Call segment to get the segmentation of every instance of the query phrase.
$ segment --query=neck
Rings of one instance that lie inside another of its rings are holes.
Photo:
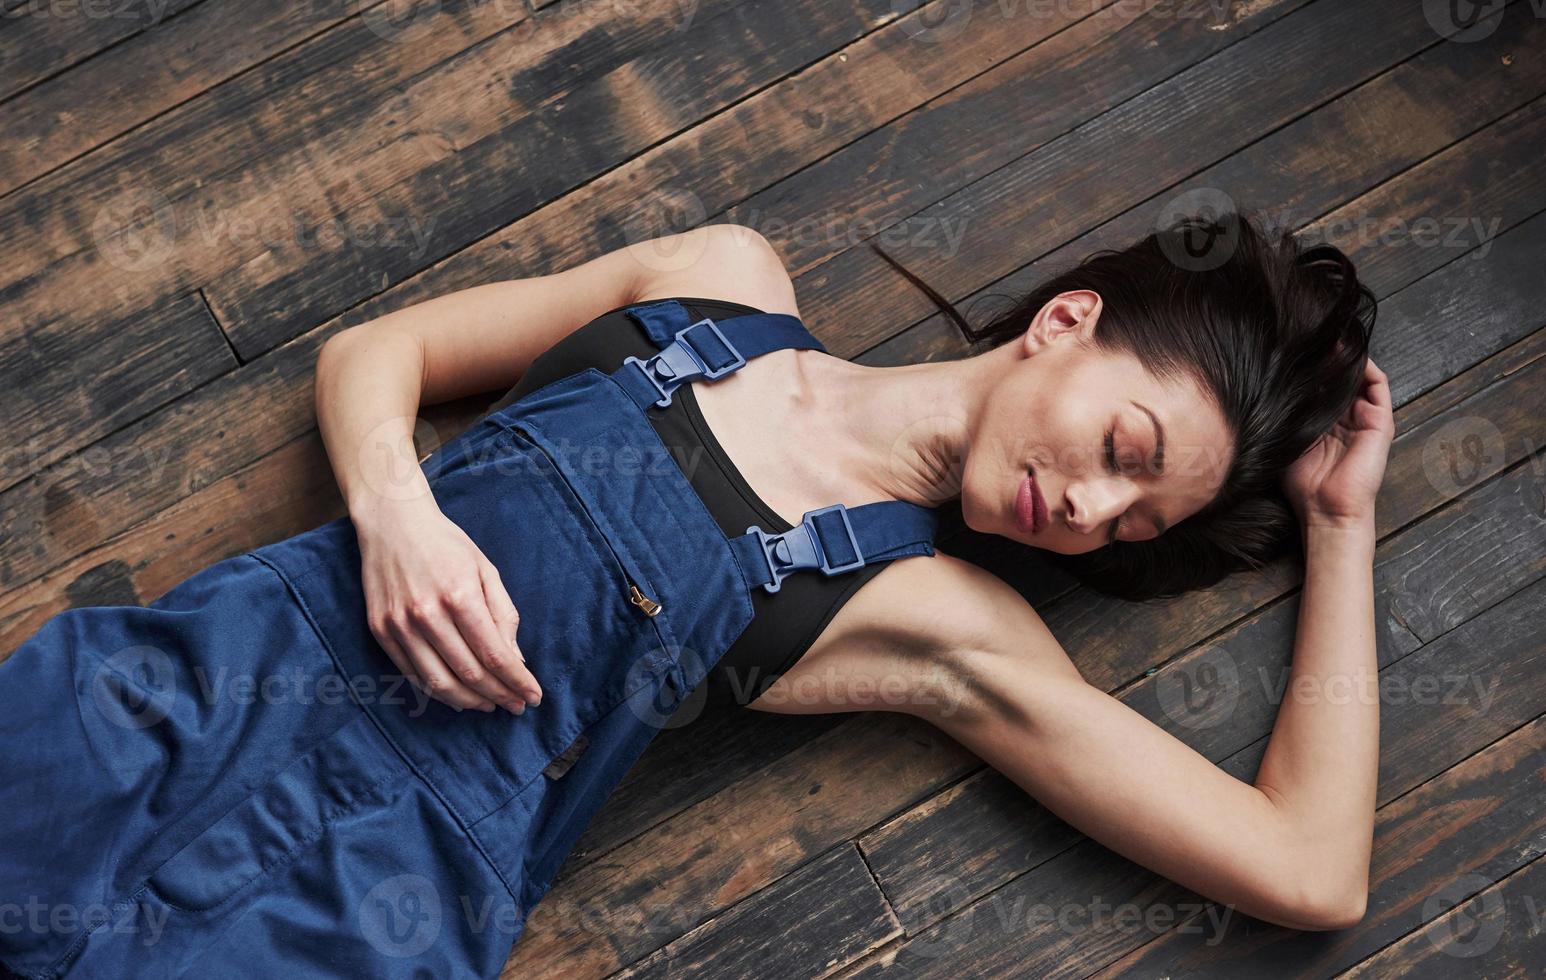
[[[834,357],[812,357],[805,373],[815,418],[822,420],[824,455],[839,471],[850,475],[871,499],[898,499],[932,507],[960,497],[963,466],[971,433],[977,427],[986,394],[1004,365],[1003,350],[996,349],[982,355],[956,360],[875,368]]]

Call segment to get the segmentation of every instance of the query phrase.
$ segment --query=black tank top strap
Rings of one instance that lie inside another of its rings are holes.
[[[736,549],[756,615],[750,625],[711,671],[707,695],[716,703],[745,704],[757,697],[798,662],[846,602],[889,564],[877,558],[844,575],[791,575],[776,582],[767,565],[744,542],[747,527],[766,529],[770,538],[791,531],[790,558],[801,548],[805,522],[792,526],[763,501],[741,474],[699,411],[692,383],[678,389],[670,406],[646,411],[668,451],[681,460],[693,486]],[[614,373],[629,355],[645,359],[674,339],[676,330],[709,316],[719,325],[744,316],[771,315],[742,304],[717,299],[682,296],[668,302],[614,308],[574,331],[535,359],[517,384],[489,409],[495,411],[551,382],[588,368]],[[821,516],[811,518],[828,564],[841,566],[846,533]],[[851,508],[849,518],[865,524],[868,505]],[[664,313],[636,317],[639,306],[656,307]]]
[[[934,555],[933,541],[939,522],[934,509],[899,500],[883,500],[851,508],[836,504],[807,512],[798,526],[773,534],[754,524],[729,542],[749,590],[760,586],[770,593],[778,592],[785,577],[800,570],[818,570],[826,577],[852,572],[869,564],[912,555]],[[826,350],[797,317],[786,314],[756,313],[721,319],[697,318],[675,299],[628,306],[624,311],[661,350],[651,358],[627,357],[611,375],[643,411],[669,407],[678,386],[699,380],[717,380],[739,369],[749,360],[773,351],[792,348]]]

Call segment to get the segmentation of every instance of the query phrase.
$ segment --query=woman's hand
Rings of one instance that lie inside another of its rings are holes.
[[[1362,389],[1342,418],[1289,468],[1284,477],[1284,490],[1304,527],[1319,525],[1342,527],[1373,523],[1375,500],[1383,478],[1394,429],[1391,395],[1386,374],[1367,358]]]
[[[515,644],[519,616],[494,567],[462,529],[444,515],[428,495],[406,501],[383,501],[368,515],[354,515],[362,553],[362,571],[369,627],[394,664],[414,683],[432,697],[456,707],[492,711],[495,703],[521,715],[527,703],[538,704],[542,692]]]

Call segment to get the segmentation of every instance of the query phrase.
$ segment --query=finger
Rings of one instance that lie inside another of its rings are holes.
[[[394,638],[388,635],[377,634],[376,638],[378,642],[401,675],[416,686],[421,686],[422,683],[408,656]]]
[[[474,668],[460,671],[463,679],[482,689],[496,688],[502,694],[497,700],[516,714],[522,714],[529,700],[523,692],[531,686],[526,682],[506,683],[502,674],[508,674],[516,660],[508,645],[501,650],[501,641],[488,606],[482,606],[477,609],[460,609],[454,612],[458,633],[467,652],[467,661]]]
[[[1388,411],[1391,407],[1392,398],[1388,380],[1381,372],[1379,375],[1369,380],[1365,387],[1364,395],[1373,405]]]
[[[476,708],[482,710],[492,710],[492,703],[463,684],[447,667],[430,641],[416,634],[406,627],[398,627],[393,634],[405,652],[421,682],[420,686],[430,697],[459,708]]]
[[[525,700],[488,671],[470,646],[463,624],[475,617],[480,608],[484,617],[488,616],[480,589],[467,589],[467,595],[447,599],[442,614],[427,618],[422,627],[443,661],[460,682],[483,697],[518,713],[525,707]]]
[[[479,564],[488,610],[492,618],[492,635],[483,635],[480,641],[485,649],[494,648],[492,653],[480,652],[486,666],[510,688],[517,691],[531,703],[540,702],[542,691],[517,643],[519,615],[504,586],[496,568],[485,560]]]

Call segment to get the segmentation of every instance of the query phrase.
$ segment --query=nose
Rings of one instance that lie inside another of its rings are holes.
[[[1100,529],[1131,506],[1139,492],[1133,481],[1119,476],[1082,480],[1070,484],[1065,491],[1065,509],[1068,525],[1075,533],[1088,534]]]

